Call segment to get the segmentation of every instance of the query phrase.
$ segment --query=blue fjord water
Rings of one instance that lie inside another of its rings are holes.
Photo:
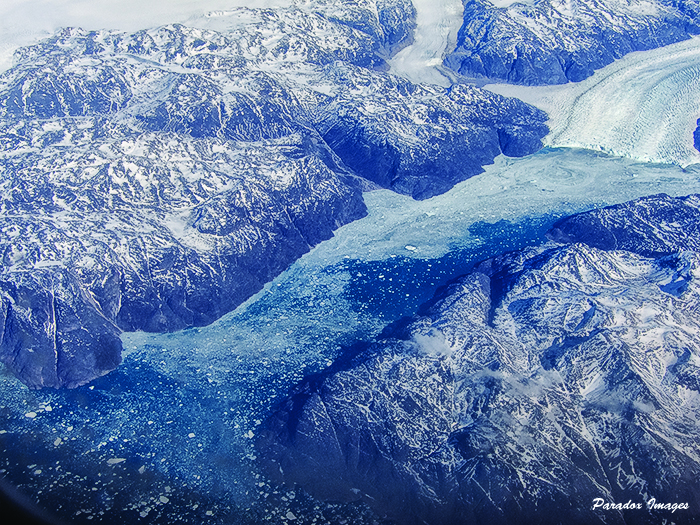
[[[700,191],[700,168],[641,163],[584,150],[545,150],[523,159],[500,158],[482,174],[462,183],[445,194],[421,202],[383,190],[366,194],[369,216],[339,229],[334,238],[319,245],[237,310],[209,326],[163,335],[124,333],[124,362],[118,369],[86,386],[68,391],[30,391],[3,369],[0,384],[0,472],[45,508],[75,523],[113,522],[128,523],[283,523],[371,523],[376,520],[365,507],[315,502],[301,491],[274,486],[260,474],[254,445],[257,429],[290,389],[304,377],[329,367],[351,344],[372,338],[391,322],[415,312],[441,286],[483,258],[543,241],[544,233],[561,216],[660,192],[678,196]]]

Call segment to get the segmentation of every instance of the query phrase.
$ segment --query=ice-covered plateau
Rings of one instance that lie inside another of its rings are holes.
[[[700,468],[700,269],[700,195],[675,199],[661,194],[563,219],[550,232],[551,242],[489,259],[439,292],[415,317],[394,323],[375,342],[353,349],[330,369],[301,383],[268,422],[257,443],[268,472],[277,480],[298,484],[317,497],[344,501],[363,500],[381,514],[407,524],[510,523],[659,523],[670,516],[644,510],[591,511],[594,497],[609,502],[686,501],[693,510],[673,513],[673,523],[696,523],[700,502],[696,486]]]
[[[483,0],[465,0],[464,22],[458,33],[456,47],[444,60],[445,66],[465,76],[482,77],[525,85],[557,84],[583,80],[596,70],[631,52],[651,49],[683,40],[700,33],[700,8],[696,0],[536,0],[532,2],[507,2]]]
[[[13,67],[0,76],[0,290],[0,359],[29,387],[76,387],[110,371],[121,361],[121,331],[170,331],[209,323],[239,305],[311,247],[332,235],[335,228],[366,214],[361,190],[378,185],[422,199],[440,193],[478,172],[498,154],[523,155],[537,150],[546,131],[544,113],[523,103],[464,85],[447,88],[416,85],[385,73],[387,55],[410,40],[414,11],[408,0],[369,0],[354,2],[308,2],[292,8],[269,10],[236,9],[211,15],[220,31],[174,25],[131,33],[66,29],[39,44],[17,50]]]

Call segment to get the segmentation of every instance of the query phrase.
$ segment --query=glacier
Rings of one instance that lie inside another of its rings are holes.
[[[376,337],[387,325],[413,313],[449,280],[470,270],[476,262],[507,251],[541,243],[545,234],[561,216],[661,192],[677,195],[700,191],[698,171],[644,163],[583,151],[558,148],[520,159],[501,157],[483,173],[461,183],[443,195],[420,202],[384,189],[366,193],[368,216],[339,228],[334,237],[311,250],[242,306],[211,325],[163,335],[142,333],[123,334],[124,361],[114,372],[71,391],[30,391],[7,372],[0,384],[4,422],[0,432],[3,454],[0,471],[24,491],[35,494],[45,507],[71,513],[75,520],[104,519],[106,513],[128,523],[144,519],[165,523],[173,515],[186,520],[209,519],[212,523],[249,522],[282,518],[286,513],[333,522],[328,516],[370,523],[376,518],[363,506],[323,503],[309,498],[303,490],[277,487],[261,470],[255,441],[275,405],[283,402],[289,390],[308,376],[331,368],[348,346]],[[65,496],[81,489],[87,482],[96,488],[67,506]]]
[[[326,485],[328,501],[312,497],[318,479],[305,486],[280,485],[260,439],[296,388],[332,377],[384,333],[405,336],[420,361],[447,362],[455,356],[444,333],[430,329],[411,332],[406,320],[426,313],[437,290],[483,261],[517,249],[529,255],[540,253],[546,232],[559,241],[572,240],[581,229],[561,218],[663,192],[674,197],[700,192],[700,183],[692,149],[693,112],[682,80],[694,78],[694,39],[670,47],[629,55],[594,74],[587,82],[529,92],[525,86],[488,88],[522,99],[550,113],[548,147],[523,159],[497,156],[469,179],[451,182],[424,200],[380,188],[377,181],[346,177],[337,158],[324,152],[320,135],[305,132],[270,143],[239,144],[246,154],[219,139],[182,138],[206,112],[173,120],[181,150],[139,126],[157,126],[158,104],[141,104],[102,130],[127,134],[94,153],[105,160],[120,150],[110,177],[132,189],[143,188],[137,158],[167,150],[169,175],[185,188],[196,187],[198,163],[208,169],[220,158],[240,167],[250,153],[296,162],[296,151],[313,152],[353,195],[360,186],[367,216],[344,225],[332,224],[334,236],[313,247],[233,311],[210,324],[162,334],[118,331],[123,362],[115,371],[72,390],[28,390],[5,365],[0,365],[0,474],[44,507],[73,522],[170,523],[174,521],[218,523],[383,523],[394,510],[359,482],[333,494],[335,479]],[[161,38],[151,27],[165,21],[186,25],[167,28],[192,45],[196,31],[244,34],[248,25],[262,25],[269,61],[248,55],[265,76],[287,79],[278,93],[295,97],[302,111],[320,107],[327,111],[308,114],[331,130],[338,108],[348,107],[348,118],[378,130],[388,118],[394,133],[370,135],[370,144],[388,143],[425,159],[431,156],[407,140],[421,125],[423,111],[439,109],[448,82],[463,82],[458,73],[436,64],[451,51],[459,21],[438,13],[422,18],[431,5],[417,1],[414,40],[410,41],[411,16],[396,21],[410,31],[380,32],[374,18],[357,17],[355,8],[373,2],[349,2],[346,10],[328,2],[275,3],[283,10],[261,11],[232,8],[233,3],[202,17],[188,1],[179,3],[167,21],[154,9],[160,23],[128,27],[107,9],[83,25],[116,31],[67,31],[55,42],[70,55],[70,39],[131,34]],[[694,407],[690,354],[658,352],[659,342],[691,326],[682,310],[670,329],[659,311],[658,298],[685,301],[694,288],[694,257],[687,255],[649,262],[648,255],[619,255],[606,245],[572,249],[575,257],[596,249],[592,270],[603,260],[621,270],[627,286],[600,289],[601,308],[617,308],[613,322],[639,324],[644,347],[665,358],[660,365],[687,382],[679,391],[685,407]],[[40,160],[48,164],[58,158],[72,169],[84,160],[76,144],[102,125],[87,126],[95,117],[71,116],[27,124],[22,155],[39,160],[39,151],[72,151]],[[630,97],[624,114],[634,116],[642,99],[654,112],[668,109],[674,123],[660,140],[648,141],[654,129],[638,125],[601,148],[585,137],[602,135],[634,118],[601,115],[597,96],[576,96],[599,85],[611,98],[616,89]],[[274,35],[285,24],[299,23],[323,9],[342,26],[356,21],[349,53],[334,55],[339,33],[336,23],[315,25],[323,45],[309,47],[303,32],[291,33],[291,42],[329,60],[319,67],[285,51]],[[95,224],[129,232],[154,225],[177,242],[198,242],[182,209],[162,215],[141,215],[128,226],[103,216]],[[134,71],[165,70],[169,81],[208,63],[200,57],[184,65],[159,51],[128,65]],[[557,382],[523,384],[506,380],[502,399],[514,404],[560,393]],[[616,424],[619,411],[605,395],[602,378],[589,376],[579,392],[613,414],[606,421]],[[634,414],[655,429],[654,403],[634,390],[619,392]],[[558,450],[532,447],[521,424],[515,443],[504,426],[503,443],[536,451],[525,459],[549,461]],[[680,438],[672,424],[658,436],[673,438],[682,450],[667,455],[679,459],[672,479],[698,447]],[[566,345],[554,343],[540,362],[547,380],[566,359]],[[601,320],[574,305],[563,326],[585,331]],[[616,472],[634,488],[651,479],[621,463]],[[221,205],[201,221],[208,228],[227,228]],[[585,514],[586,498],[579,494],[581,519],[617,523],[622,517]],[[406,341],[399,339],[397,355],[409,374],[421,372],[403,352]],[[94,64],[76,62],[65,73],[95,74]],[[480,446],[455,433],[455,447],[465,453]],[[651,369],[640,376],[664,396],[669,384],[658,385]],[[670,66],[678,73],[654,89],[659,79],[653,73]],[[645,63],[643,57],[653,57],[643,81],[635,82],[633,72]],[[178,95],[159,100],[162,115],[178,105]],[[409,104],[396,95],[410,87],[421,95]],[[278,184],[287,184],[290,178],[262,163]],[[552,142],[564,121],[570,141]],[[407,78],[408,83],[377,70],[364,70],[367,63]],[[532,313],[520,303],[512,304],[508,314]],[[435,484],[428,480],[421,501],[430,501]],[[565,118],[577,101],[578,124]],[[544,488],[532,492],[534,499],[556,493]],[[244,83],[234,83],[231,97],[246,91]],[[192,89],[192,78],[169,87]],[[540,336],[524,324],[526,340]],[[462,95],[476,92],[463,85],[453,91]],[[397,436],[388,431],[379,437],[389,443]],[[517,467],[523,460],[517,453],[508,456]],[[24,44],[37,44],[35,36],[25,34]],[[423,512],[406,506],[409,519]],[[510,1],[492,5],[522,9]],[[506,499],[529,492],[518,487]],[[396,110],[380,111],[387,99]],[[623,341],[635,342],[633,328]],[[555,105],[547,97],[562,92]],[[43,272],[55,270],[51,265],[39,264]],[[52,219],[66,224],[65,214]],[[430,434],[415,432],[415,440]]]
[[[700,163],[700,153],[694,143],[694,133],[700,113],[696,102],[700,96],[698,82],[700,71],[700,39],[696,37],[661,49],[632,53],[601,70],[579,83],[548,87],[538,86],[517,86],[502,84],[488,84],[486,88],[502,95],[517,97],[547,112],[551,131],[544,141],[548,146],[585,148],[645,161],[675,164],[685,166]]]
[[[461,22],[462,3],[457,0],[442,0],[438,2],[426,0],[414,0],[413,4],[416,10],[416,26],[411,44],[392,56],[388,62],[391,68],[392,73],[406,78],[416,83],[438,84],[447,87],[451,84],[450,74],[441,67],[446,52],[456,45],[457,35]]]

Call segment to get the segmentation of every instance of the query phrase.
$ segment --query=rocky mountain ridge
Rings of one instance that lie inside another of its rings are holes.
[[[464,3],[464,22],[459,32],[456,47],[445,59],[444,64],[449,68],[463,75],[510,83],[530,85],[557,84],[580,81],[592,75],[594,71],[633,51],[648,50],[684,40],[700,33],[698,3],[691,1],[647,0],[600,1],[596,0],[538,0],[534,2],[516,2],[500,8],[500,3],[486,0],[469,0]]]
[[[677,198],[659,195],[562,219],[549,234],[563,244],[547,243],[487,260],[437,294],[416,316],[389,329],[377,340],[354,350],[330,369],[301,383],[267,423],[257,445],[264,465],[273,479],[298,484],[318,498],[365,502],[379,514],[402,523],[560,523],[564,514],[569,523],[657,523],[666,518],[678,523],[695,523],[700,506],[694,484],[700,470],[697,419],[700,409],[700,304],[698,234],[700,196]],[[660,502],[688,502],[690,510],[671,513],[646,509],[650,499]],[[610,503],[641,502],[642,509],[593,510],[595,497]]]
[[[170,331],[209,323],[236,307],[335,229],[366,214],[361,189],[378,185],[425,199],[477,173],[501,151],[518,156],[537,150],[546,131],[544,113],[522,103],[462,85],[451,89],[415,85],[385,73],[384,55],[410,38],[414,8],[405,0],[310,2],[286,9],[239,9],[213,14],[223,31],[172,25],[134,33],[69,28],[40,43],[17,51],[14,67],[0,76],[0,236],[2,305],[0,359],[30,387],[77,387],[109,371],[120,363],[121,330]]]

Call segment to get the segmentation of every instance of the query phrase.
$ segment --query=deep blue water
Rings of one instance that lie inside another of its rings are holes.
[[[281,506],[296,515],[302,513],[309,522],[320,512],[358,513],[366,518],[367,509],[344,505],[319,508],[300,491],[287,493],[259,478],[253,446],[255,430],[285,393],[306,375],[322,369],[327,362],[309,363],[291,375],[282,351],[257,360],[232,355],[228,368],[220,368],[220,357],[211,362],[212,372],[204,372],[205,382],[201,381],[202,361],[191,361],[186,353],[172,355],[167,347],[146,343],[138,352],[128,355],[121,367],[87,386],[67,391],[31,391],[17,387],[11,404],[20,411],[1,408],[8,421],[0,438],[2,466],[8,481],[37,496],[38,504],[78,523],[110,522],[129,523],[170,523],[173,515],[188,523],[203,519],[215,523],[257,523]],[[469,233],[484,243],[472,243],[473,248],[452,251],[437,259],[394,257],[379,261],[345,260],[321,270],[330,279],[343,274],[350,277],[344,288],[344,298],[360,318],[373,318],[375,323],[365,323],[329,344],[324,359],[334,360],[345,346],[371,337],[378,327],[415,312],[420,304],[431,298],[436,289],[486,257],[538,242],[557,217],[547,216],[518,222],[474,223]],[[249,306],[244,316],[249,320],[274,319],[270,314],[275,297],[269,295]],[[282,283],[277,293],[288,294],[290,309],[305,310],[304,295],[293,297],[294,283]],[[205,329],[192,329],[185,332],[193,340]],[[230,344],[244,341],[240,334],[231,333]],[[175,375],[159,368],[166,362]],[[219,333],[233,320],[223,320]]]
[[[437,259],[423,259],[399,256],[379,261],[352,260],[345,265],[352,278],[351,285],[347,287],[347,299],[367,314],[383,320],[388,323],[401,317],[414,314],[419,306],[431,299],[437,289],[457,276],[467,273],[480,261],[506,252],[541,243],[545,238],[545,234],[561,215],[551,215],[529,218],[515,223],[505,220],[489,223],[481,221],[475,223],[468,229],[472,242],[469,247],[458,247]]]
[[[120,368],[89,385],[70,391],[30,391],[3,369],[0,391],[0,473],[43,506],[74,523],[230,523],[372,523],[375,519],[364,506],[319,503],[299,490],[274,486],[260,474],[254,444],[259,426],[292,387],[308,375],[327,369],[353,343],[370,340],[390,323],[415,312],[441,286],[485,258],[542,241],[545,231],[562,215],[661,191],[678,194],[700,191],[700,179],[695,172],[669,167],[641,165],[586,152],[550,151],[519,160],[503,159],[488,173],[464,183],[446,195],[418,203],[386,193],[368,194],[371,216],[338,231],[336,238],[323,244],[280,276],[249,302],[212,325],[171,334],[124,334],[125,358]]]

